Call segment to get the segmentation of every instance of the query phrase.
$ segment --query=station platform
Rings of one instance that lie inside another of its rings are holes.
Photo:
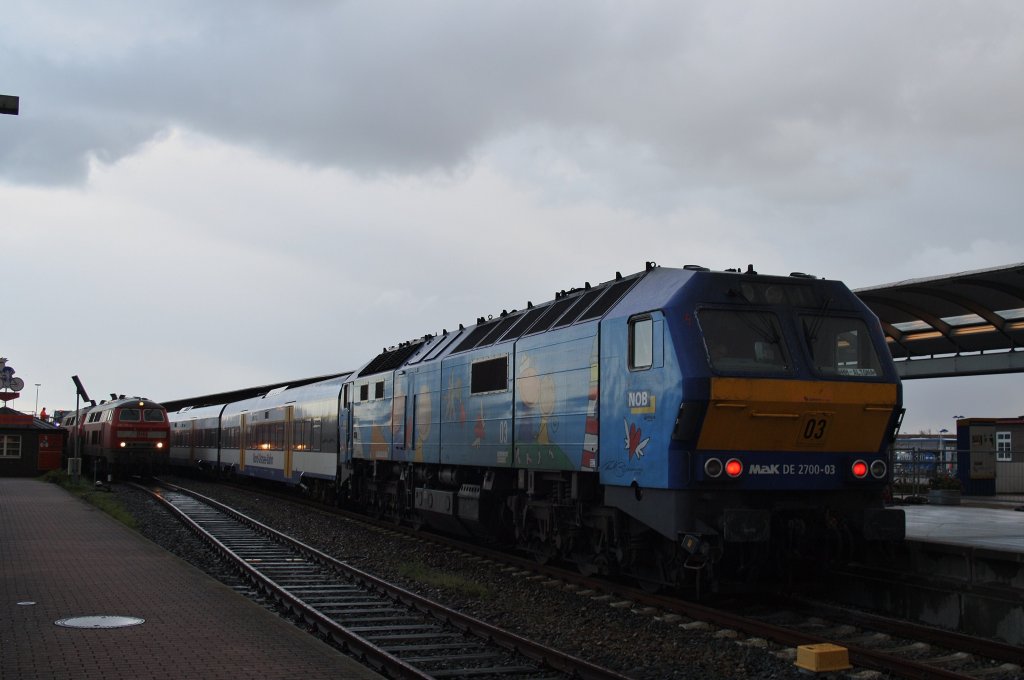
[[[181,678],[228,679],[240,678],[321,680],[340,678],[377,679],[381,676],[236,592],[53,484],[25,478],[0,478],[0,671],[0,680],[32,680],[78,678],[131,679]],[[90,625],[97,627],[65,627],[66,623]],[[105,627],[117,623],[136,623],[123,627]]]
[[[842,601],[974,636],[1024,645],[1024,512],[1016,511],[1017,503],[994,503],[992,499],[963,498],[960,505],[902,505],[906,518],[906,539],[894,548],[863,556],[862,565],[899,576],[881,588],[872,576],[844,578],[831,585],[830,594]]]
[[[1005,503],[1001,507],[993,502],[968,498],[958,506],[920,505],[901,506],[906,515],[906,536],[908,540],[980,548],[1011,553],[1024,554],[1024,512],[1014,510],[1024,503]]]

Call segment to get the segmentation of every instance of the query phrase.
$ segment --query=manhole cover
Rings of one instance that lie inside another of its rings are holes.
[[[134,617],[102,615],[77,617],[56,620],[55,624],[62,627],[95,629],[100,628],[117,628],[138,625],[144,623],[145,619]]]

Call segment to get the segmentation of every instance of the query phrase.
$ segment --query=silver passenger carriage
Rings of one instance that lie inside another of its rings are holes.
[[[221,434],[219,467],[239,475],[307,486],[315,496],[325,496],[333,486],[339,457],[339,401],[343,382],[347,376],[338,377],[296,387],[280,387],[260,396],[227,404],[220,415]]]

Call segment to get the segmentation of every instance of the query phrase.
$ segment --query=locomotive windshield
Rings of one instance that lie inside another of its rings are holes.
[[[697,312],[712,368],[719,372],[751,374],[777,374],[789,372],[789,362],[783,343],[779,320],[774,313],[745,310],[703,309]]]
[[[869,378],[883,376],[881,365],[872,343],[866,323],[862,319],[818,316],[802,316],[802,324],[805,338],[812,357],[815,370],[823,377],[860,377]]]
[[[147,422],[164,422],[164,416],[162,410],[158,408],[147,408],[143,409],[135,408],[125,408],[120,410],[119,419],[122,422],[140,422],[141,419]]]
[[[164,422],[164,415],[162,410],[157,408],[146,408],[143,413],[143,417],[146,422]]]

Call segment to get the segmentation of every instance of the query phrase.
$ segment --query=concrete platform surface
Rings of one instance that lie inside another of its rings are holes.
[[[906,534],[908,539],[928,542],[975,547],[1014,553],[1024,553],[1024,512],[1015,511],[1011,505],[1001,508],[977,507],[968,505],[952,506],[926,505],[902,506],[906,514]]]
[[[381,676],[239,594],[55,485],[29,479],[0,479],[0,680],[202,678],[207,680],[244,678],[309,680],[347,678],[377,679]],[[72,628],[56,625],[57,620],[89,616],[115,616],[145,619],[140,625],[115,628]]]

